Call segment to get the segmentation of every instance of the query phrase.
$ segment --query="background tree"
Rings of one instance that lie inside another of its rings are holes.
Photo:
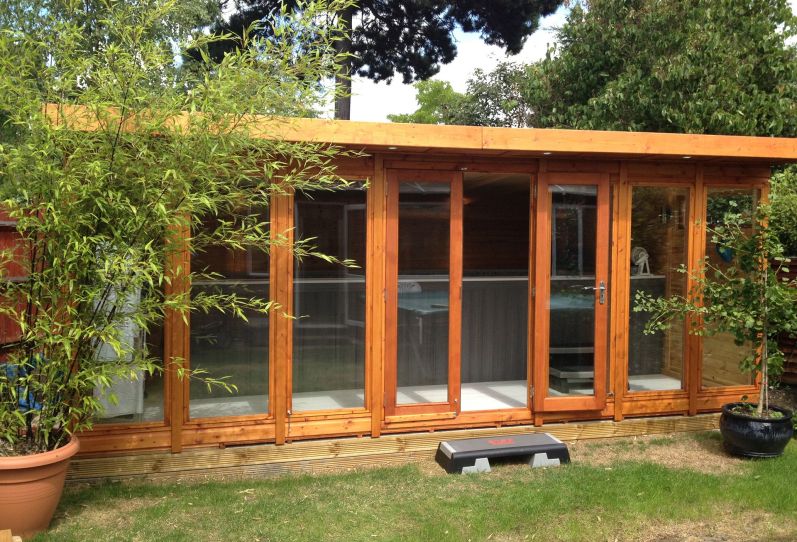
[[[771,180],[769,225],[778,235],[784,246],[785,254],[792,256],[793,260],[797,261],[797,166],[790,166],[774,174]]]
[[[797,34],[797,22],[786,0],[697,0],[690,2],[675,0],[593,0],[588,10],[576,5],[558,36],[558,46],[542,64],[542,78],[531,83],[528,96],[532,106],[540,105],[535,125],[577,128],[669,132],[792,136],[797,134],[797,49],[787,41]]]
[[[464,95],[455,91],[448,81],[426,80],[414,84],[420,106],[414,113],[387,115],[388,121],[400,123],[441,124],[462,124],[457,122],[462,106],[460,102],[464,99]]]
[[[339,91],[335,106],[335,117],[343,119],[350,118],[351,74],[378,81],[390,80],[397,74],[401,75],[404,83],[428,79],[439,71],[440,65],[451,62],[456,57],[457,50],[452,34],[458,25],[466,32],[478,32],[486,43],[503,47],[510,53],[514,54],[520,51],[527,37],[538,29],[540,17],[551,14],[562,4],[562,0],[493,0],[489,2],[478,0],[408,0],[404,1],[384,0],[361,0],[358,4],[330,14],[338,20],[343,31],[351,39],[338,41],[338,52],[346,56],[335,76]],[[235,0],[236,12],[227,20],[220,20],[213,27],[214,32],[230,32],[238,34],[252,23],[285,6],[290,10],[302,9],[302,0]],[[234,46],[234,42],[218,42],[212,51],[217,59]]]
[[[470,81],[466,99],[459,102],[464,111],[450,118],[471,124],[665,132],[797,136],[797,47],[788,41],[797,35],[797,21],[786,0],[753,0],[742,2],[731,0],[592,0],[587,8],[575,4],[546,58],[532,65],[502,64],[492,73],[477,72]],[[473,103],[489,105],[485,107],[471,107]]]

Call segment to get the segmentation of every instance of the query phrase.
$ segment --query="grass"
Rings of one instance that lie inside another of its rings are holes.
[[[741,461],[722,458],[716,434],[649,439],[637,442],[629,439],[573,446],[574,462],[565,468],[533,469],[518,465],[500,465],[487,475],[444,475],[429,462],[404,466],[321,475],[285,476],[277,479],[179,484],[131,484],[113,483],[67,490],[51,531],[34,540],[159,540],[344,541],[589,540],[680,540],[712,531],[718,540],[797,540],[797,443],[792,442],[782,458],[764,461]],[[705,472],[678,466],[677,453],[666,462],[645,460],[671,448],[697,454],[706,459]],[[732,472],[712,473],[712,462],[727,461]],[[614,457],[607,463],[592,459]]]

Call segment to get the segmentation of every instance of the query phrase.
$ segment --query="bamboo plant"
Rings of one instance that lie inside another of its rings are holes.
[[[341,60],[333,47],[342,34],[324,15],[349,5],[346,0],[308,0],[299,11],[277,13],[261,24],[271,25],[268,39],[243,36],[208,36],[200,32],[179,40],[166,33],[176,2],[163,0],[82,2],[75,0],[11,0],[0,7],[0,207],[15,224],[15,243],[0,257],[0,317],[19,330],[13,341],[2,346],[0,369],[0,456],[53,450],[66,443],[72,434],[88,429],[103,410],[103,400],[113,401],[112,383],[117,379],[137,379],[173,364],[180,375],[235,390],[219,375],[191,373],[182,359],[159,359],[125,333],[130,326],[144,330],[159,326],[170,311],[187,319],[193,311],[222,311],[242,318],[250,311],[268,315],[281,313],[269,299],[220,292],[183,290],[172,285],[218,277],[203,270],[167,265],[185,250],[196,253],[211,247],[266,252],[287,239],[253,210],[267,209],[274,197],[295,189],[335,189],[348,183],[336,173],[333,162],[340,149],[263,137],[264,128],[284,121],[277,117],[313,115],[330,100],[320,83]],[[244,45],[214,64],[204,52],[218,39],[242,39]],[[309,243],[298,242],[291,248],[297,256],[318,255]],[[189,60],[188,49],[200,52],[200,60]],[[188,240],[180,232],[192,232]]]

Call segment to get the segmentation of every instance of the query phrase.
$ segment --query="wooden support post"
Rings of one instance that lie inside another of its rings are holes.
[[[530,173],[529,178],[529,245],[528,261],[527,324],[527,406],[534,413],[534,402],[535,390],[534,383],[535,349],[535,279],[536,265],[535,260],[536,240],[535,235],[537,191],[538,177],[537,173]],[[538,421],[535,415],[533,418],[535,425],[541,425],[543,421],[541,415]]]
[[[612,357],[610,361],[613,373],[614,403],[614,419],[621,422],[624,418],[623,405],[627,387],[628,367],[628,337],[630,292],[630,269],[632,190],[628,180],[628,166],[626,162],[621,162],[619,179],[613,204],[613,238],[612,291],[610,333]]]
[[[691,293],[696,285],[691,274],[699,269],[706,251],[706,236],[705,232],[706,212],[706,192],[704,182],[704,168],[703,164],[697,164],[695,176],[695,186],[690,207],[690,216],[688,237],[691,241],[687,268],[690,272],[687,277],[687,292]],[[687,316],[686,321],[687,335],[686,339],[688,345],[685,366],[686,384],[688,392],[689,404],[688,411],[689,415],[697,415],[697,400],[701,385],[703,346],[701,337],[688,333],[694,325],[702,325],[701,321],[696,323],[693,316]]]
[[[286,316],[292,314],[292,304],[293,246],[292,213],[293,197],[289,195],[276,195],[272,198],[271,213],[271,226],[275,236],[284,236],[285,242],[272,245],[270,264],[270,297],[279,307],[270,313],[269,360],[270,371],[273,376],[271,380],[270,405],[275,423],[275,443],[282,446],[287,440],[287,425],[290,407],[291,383],[290,385],[292,320]]]
[[[374,161],[374,169],[367,195],[366,309],[366,376],[367,396],[366,407],[371,411],[371,436],[375,438],[380,436],[384,417],[385,319],[385,296],[386,292],[385,275],[385,248],[387,205],[387,183],[383,155],[377,154]]]
[[[540,286],[549,280],[550,272],[550,264],[546,252],[550,231],[548,194],[541,192],[540,186],[548,171],[548,160],[540,159],[538,168],[538,172],[533,189],[535,196],[535,214],[533,218],[535,225],[534,253],[533,262],[535,270],[535,279],[533,285],[535,290],[534,307],[534,319],[532,381],[534,392],[532,403],[534,426],[542,426],[544,422],[543,412],[544,404],[544,399],[547,394],[547,369],[545,365],[548,363],[548,337],[542,337],[538,330],[542,326],[547,332],[548,326],[543,324],[542,318],[547,317],[547,313],[542,307],[540,298],[542,294]]]
[[[182,452],[182,432],[183,424],[187,417],[188,385],[188,377],[180,378],[179,371],[181,367],[189,369],[190,343],[189,330],[190,314],[184,316],[176,311],[170,310],[166,312],[164,323],[164,364],[166,385],[165,390],[165,418],[170,426],[171,452],[176,453]],[[184,293],[189,287],[188,275],[190,271],[190,254],[188,246],[188,240],[190,236],[190,225],[186,223],[174,231],[172,235],[167,241],[174,250],[170,253],[167,265],[167,272],[171,279],[165,286],[165,293],[168,295]]]

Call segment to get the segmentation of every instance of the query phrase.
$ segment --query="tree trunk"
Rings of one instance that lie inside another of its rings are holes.
[[[351,92],[352,88],[351,81],[351,57],[346,56],[339,65],[335,77],[335,119],[344,120],[350,120],[351,112]],[[335,42],[335,50],[337,54],[350,55],[352,47],[351,35],[354,7],[349,7],[340,14],[342,29],[345,34],[344,38]]]
[[[761,384],[759,399],[756,411],[757,416],[761,417],[769,412],[768,381],[768,312],[766,293],[768,285],[768,281],[769,263],[767,258],[764,262],[762,291],[761,300],[763,311],[763,343],[760,352],[760,360]]]

